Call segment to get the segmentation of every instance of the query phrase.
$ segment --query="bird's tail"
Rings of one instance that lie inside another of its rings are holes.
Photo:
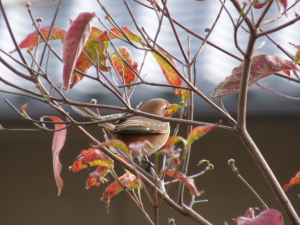
[[[76,112],[82,116],[86,118],[88,118],[94,121],[102,121],[109,118],[106,117],[103,117],[97,114],[91,110],[85,107],[75,106],[71,106],[72,109]],[[106,130],[110,132],[111,131],[115,128],[115,127],[116,126],[111,123],[100,123],[99,126],[103,126]]]

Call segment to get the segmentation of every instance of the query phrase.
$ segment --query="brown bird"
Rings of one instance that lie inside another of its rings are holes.
[[[141,116],[133,116],[126,119],[121,119],[115,122],[111,123],[103,123],[99,125],[104,127],[110,138],[114,139],[118,139],[124,142],[128,146],[130,143],[140,141],[148,141],[152,144],[154,148],[153,152],[159,150],[166,142],[169,137],[170,131],[170,127],[169,122],[162,122],[158,120],[148,118]],[[169,102],[163,99],[158,98],[147,101],[139,110],[145,112],[163,117],[168,110]],[[82,115],[93,120],[102,120],[121,117],[126,114],[114,114],[106,116],[100,116],[87,108],[81,107],[72,106],[73,110]]]

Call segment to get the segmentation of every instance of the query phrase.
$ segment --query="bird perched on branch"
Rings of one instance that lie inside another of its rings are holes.
[[[166,142],[169,137],[170,131],[170,127],[169,122],[164,122],[157,120],[141,116],[133,116],[128,118],[119,120],[115,122],[109,122],[98,124],[106,130],[111,139],[117,139],[122,141],[128,146],[130,143],[140,141],[149,141],[153,146],[153,152],[159,150]],[[169,104],[166,100],[159,98],[148,101],[140,107],[140,111],[164,117],[168,110]],[[114,114],[106,116],[100,116],[94,112],[87,108],[83,107],[72,106],[73,110],[85,117],[90,118],[95,121],[100,120],[104,120],[121,117],[126,114]]]

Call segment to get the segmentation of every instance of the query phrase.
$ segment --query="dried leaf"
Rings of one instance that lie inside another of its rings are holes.
[[[254,56],[252,61],[249,79],[248,87],[257,82],[261,79],[277,72],[289,70],[300,71],[294,64],[292,61],[283,59],[280,57],[275,57],[267,55],[257,55],[259,56]],[[239,66],[234,68],[230,76],[226,77],[225,81],[221,82],[210,96],[211,97],[218,97],[227,96],[236,93],[240,91],[240,82],[243,69],[244,61]]]
[[[58,188],[58,195],[56,196],[60,196],[63,186],[63,181],[60,175],[62,167],[62,166],[59,159],[59,155],[62,148],[65,142],[67,131],[66,129],[61,129],[66,127],[66,125],[64,124],[55,124],[55,130],[59,130],[54,133],[52,148],[53,163],[54,177],[55,175],[56,184]],[[58,117],[54,116],[44,116],[40,119],[43,120],[44,118],[48,118],[54,121],[55,122],[65,122]]]
[[[96,16],[95,13],[84,12],[84,13],[79,14],[77,18],[73,22],[70,26],[65,36],[63,43],[63,60],[64,64],[63,71],[63,80],[66,90],[69,90],[71,76],[75,67],[77,61],[89,37],[91,30],[91,23],[92,19]]]
[[[284,184],[283,189],[286,190],[293,186],[297,184],[300,184],[300,171],[298,171],[295,176],[296,177],[291,178],[289,182],[289,183]]]

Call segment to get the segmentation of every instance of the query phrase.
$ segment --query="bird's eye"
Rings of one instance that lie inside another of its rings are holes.
[[[164,109],[168,109],[169,106],[167,105],[165,105]]]

